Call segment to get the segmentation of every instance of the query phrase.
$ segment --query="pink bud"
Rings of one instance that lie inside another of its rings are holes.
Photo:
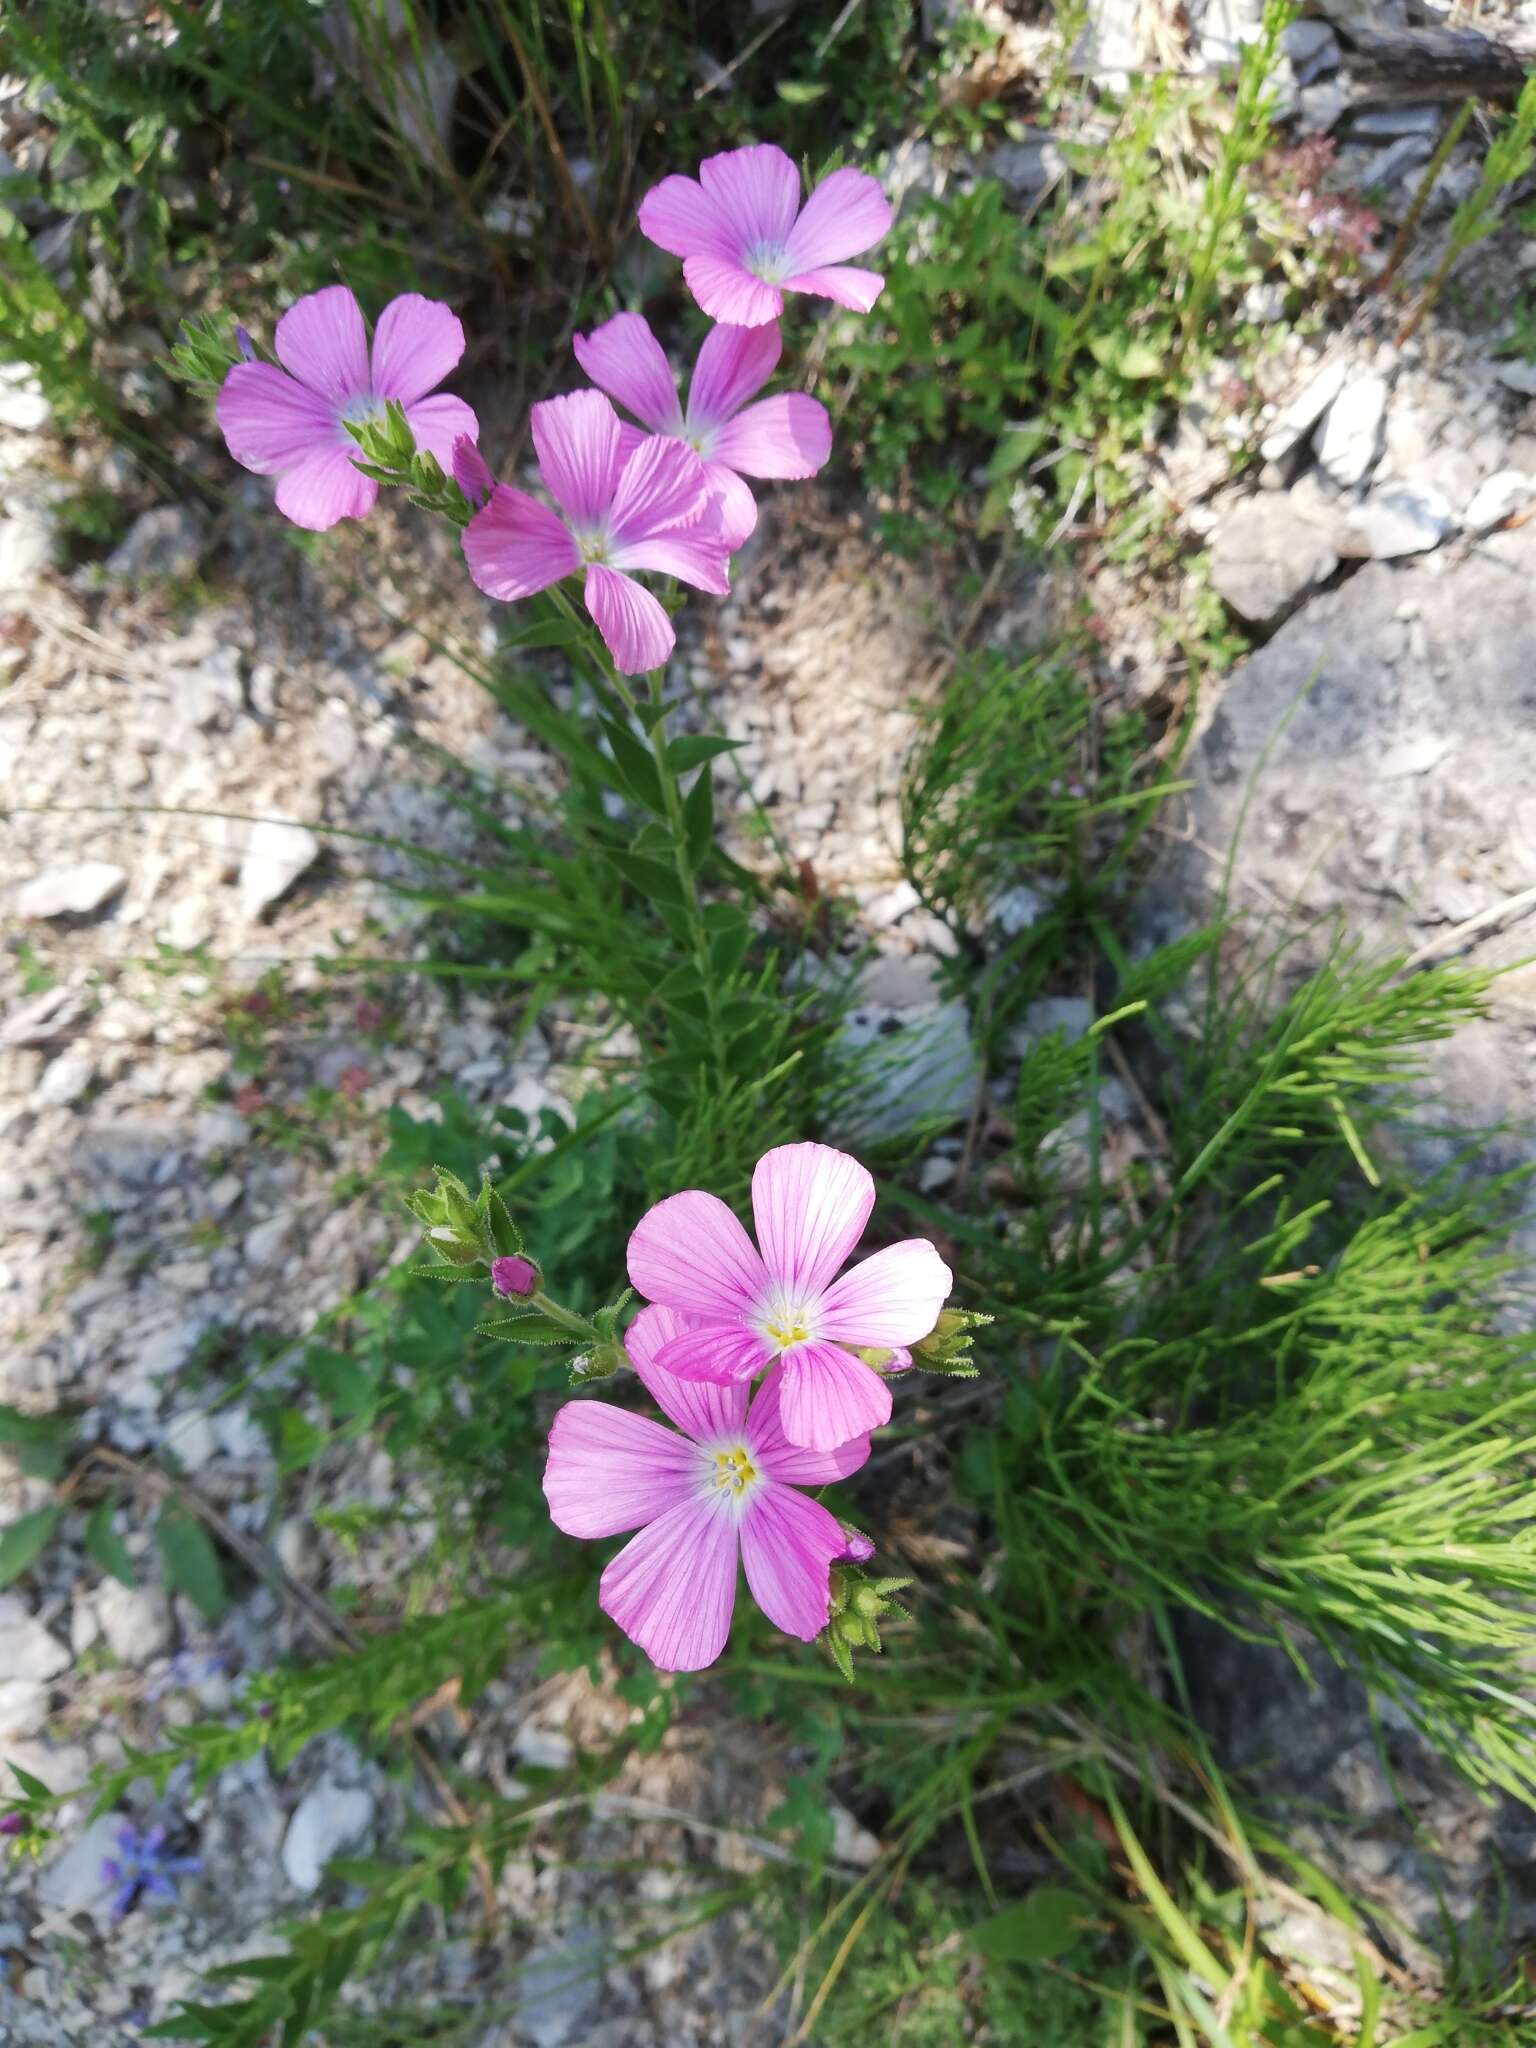
[[[860,1565],[872,1558],[876,1547],[870,1538],[848,1525],[842,1525],[845,1546],[832,1562],[849,1562]]]
[[[500,1296],[530,1297],[536,1292],[539,1280],[538,1269],[527,1259],[516,1256],[501,1256],[492,1261],[490,1270],[493,1289]]]
[[[17,1812],[10,1812],[0,1817],[0,1836],[19,1836],[26,1826],[23,1815]]]
[[[469,435],[459,435],[454,441],[452,453],[452,472],[454,480],[469,505],[477,511],[488,501],[494,488],[494,480],[474,440]]]

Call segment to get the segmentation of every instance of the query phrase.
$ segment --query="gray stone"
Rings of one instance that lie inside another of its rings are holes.
[[[32,1616],[19,1597],[0,1594],[0,1676],[9,1681],[46,1682],[68,1668],[70,1657],[67,1648]]]
[[[1363,374],[1348,381],[1330,406],[1318,432],[1316,453],[1320,466],[1340,489],[1351,489],[1362,483],[1372,470],[1380,452],[1389,393],[1387,381],[1377,374]]]
[[[204,541],[204,520],[191,506],[166,504],[141,514],[105,563],[107,576],[118,581],[157,579],[183,581],[196,572]]]
[[[1349,513],[1347,533],[1373,559],[1384,560],[1429,552],[1457,525],[1452,506],[1442,493],[1429,486],[1393,485],[1373,490],[1363,504]]]
[[[124,1824],[121,1814],[103,1814],[75,1837],[43,1872],[36,1891],[42,1904],[67,1917],[105,1907],[112,1889],[111,1881],[102,1875],[102,1862],[118,1854],[117,1836]]]
[[[174,722],[184,729],[208,731],[222,719],[243,709],[243,696],[238,653],[232,648],[219,648],[197,667],[173,671],[171,680]]]
[[[1043,134],[1027,137],[1021,141],[997,145],[983,156],[978,166],[980,176],[997,180],[1012,201],[1021,202],[1036,200],[1051,190],[1066,174],[1068,166],[1060,147],[1052,137]]]
[[[342,1787],[327,1777],[305,1794],[289,1821],[282,1848],[282,1865],[289,1882],[300,1891],[313,1894],[320,1886],[327,1862],[361,1842],[374,1821],[375,1801],[371,1793],[359,1787]]]
[[[1094,1006],[1088,999],[1068,996],[1038,998],[1025,1009],[1017,1035],[1031,1044],[1059,1032],[1068,1044],[1076,1043],[1088,1032],[1094,1020]]]
[[[87,999],[81,992],[61,983],[24,1002],[9,1014],[0,1030],[0,1047],[44,1047],[57,1043],[73,1034],[82,1020],[87,1006]]]
[[[1536,396],[1536,361],[1517,359],[1500,363],[1496,370],[1497,379],[1509,389],[1523,396]]]
[[[1521,471],[1510,469],[1500,471],[1486,479],[1477,489],[1467,506],[1463,521],[1468,532],[1480,537],[1497,528],[1536,498],[1536,477]]]
[[[89,860],[42,872],[21,886],[16,899],[17,913],[24,918],[48,919],[66,916],[88,916],[100,911],[124,890],[128,878],[125,870],[109,862]]]
[[[23,362],[0,363],[0,427],[20,433],[33,433],[46,426],[51,418],[51,408],[36,377]]]
[[[1292,66],[1299,86],[1307,86],[1340,67],[1340,49],[1336,35],[1326,22],[1314,20],[1297,20],[1289,24],[1282,35],[1282,47]]]
[[[845,1138],[879,1139],[961,1121],[971,1113],[978,1079],[978,1063],[965,1004],[957,999],[945,1000],[931,960],[921,954],[875,961],[854,982],[854,1003],[842,1021],[836,1044],[848,1094],[834,1121]]]
[[[50,1062],[34,1091],[34,1100],[46,1106],[70,1106],[87,1094],[96,1077],[96,1062],[88,1055],[64,1054]]]
[[[1032,928],[1039,920],[1047,907],[1046,900],[1039,891],[1027,884],[1020,883],[1000,892],[987,907],[987,919],[1007,938],[1015,937]]]
[[[567,2048],[586,2039],[600,2002],[606,1951],[598,1931],[577,1925],[556,1944],[539,1944],[531,1951],[519,1975],[519,1995],[514,2022],[519,2034],[535,2048]]]
[[[269,818],[252,827],[239,874],[241,908],[248,918],[258,918],[281,898],[318,858],[322,847],[316,836],[303,826]]]
[[[1283,472],[1299,453],[1311,436],[1314,429],[1342,390],[1347,373],[1347,365],[1342,355],[1323,364],[1293,398],[1285,406],[1267,431],[1259,447],[1262,461]]]
[[[47,508],[38,503],[14,504],[0,523],[0,597],[14,598],[31,590],[41,579],[51,560],[57,524]]]
[[[1354,115],[1351,122],[1351,132],[1354,136],[1379,140],[1388,140],[1408,136],[1432,139],[1438,134],[1445,121],[1444,111],[1437,104],[1401,104],[1367,109]]]
[[[1375,156],[1366,175],[1366,189],[1389,193],[1411,173],[1418,171],[1433,153],[1433,142],[1429,138],[1413,135],[1405,135]]]
[[[1273,626],[1289,615],[1307,594],[1334,572],[1338,558],[1326,531],[1302,516],[1288,497],[1265,493],[1243,501],[1221,522],[1212,541],[1209,572],[1212,587],[1242,620],[1258,628]]]
[[[169,1648],[174,1632],[168,1599],[158,1585],[127,1587],[108,1577],[98,1589],[94,1603],[97,1618],[110,1650],[120,1663],[139,1668]]]

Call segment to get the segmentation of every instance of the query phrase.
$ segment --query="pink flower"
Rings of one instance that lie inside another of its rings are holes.
[[[648,1211],[629,1239],[627,1272],[637,1291],[688,1319],[658,1354],[662,1367],[682,1378],[724,1384],[743,1381],[777,1360],[782,1364],[783,1431],[792,1445],[828,1451],[890,1420],[891,1396],[887,1382],[848,1348],[903,1348],[930,1334],[954,1282],[933,1244],[916,1238],[883,1249],[838,1280],[834,1279],[862,1235],[876,1197],[871,1175],[855,1159],[825,1146],[807,1143],[777,1147],[758,1160],[751,1195],[761,1254],[726,1204],[694,1189],[667,1198]]]
[[[801,208],[799,174],[792,160],[774,145],[754,145],[705,159],[697,181],[677,174],[660,181],[641,201],[638,225],[649,240],[684,260],[684,277],[698,304],[711,318],[733,326],[755,327],[776,319],[782,311],[784,290],[809,293],[865,313],[871,309],[884,285],[881,275],[846,264],[846,258],[872,248],[889,231],[893,213],[876,179],[851,168],[837,170],[819,184]]]
[[[494,1292],[502,1297],[531,1297],[537,1290],[540,1276],[537,1268],[525,1258],[515,1255],[506,1255],[494,1259],[490,1266],[490,1277]]]
[[[466,434],[455,438],[452,449],[451,470],[454,482],[473,510],[479,510],[487,503],[495,487],[493,477],[473,438]]]
[[[569,1535],[590,1540],[639,1530],[608,1565],[600,1581],[599,1606],[663,1670],[700,1670],[719,1657],[729,1634],[740,1555],[753,1598],[773,1625],[809,1642],[829,1620],[830,1564],[846,1552],[847,1535],[832,1513],[793,1488],[825,1485],[858,1469],[869,1456],[868,1437],[862,1434],[829,1452],[798,1450],[787,1440],[779,1418],[781,1373],[771,1372],[750,1402],[746,1386],[715,1387],[679,1378],[660,1365],[660,1355],[685,1327],[668,1309],[651,1305],[638,1315],[625,1337],[626,1350],[647,1390],[681,1435],[626,1409],[593,1399],[568,1402],[555,1416],[543,1484],[554,1524]]]
[[[447,395],[428,396],[460,361],[465,346],[462,324],[447,306],[415,294],[401,295],[387,305],[374,331],[371,358],[363,315],[350,288],[337,284],[298,300],[277,324],[273,345],[283,368],[255,361],[233,365],[220,391],[216,414],[231,455],[256,474],[277,474],[276,508],[300,527],[324,531],[342,519],[363,517],[377,501],[378,485],[354,465],[360,451],[342,422],[360,423],[382,414],[386,399],[401,403],[418,445],[448,470],[456,437],[478,433],[476,416],[466,403]]]
[[[721,537],[701,461],[678,439],[628,436],[607,398],[598,391],[586,390],[533,405],[531,419],[541,478],[564,514],[563,518],[521,491],[500,484],[463,532],[463,551],[475,584],[495,599],[524,598],[584,569],[585,602],[619,671],[635,675],[661,666],[674,646],[673,628],[660,602],[625,572],[644,569],[666,574],[717,595],[728,594],[728,549]]]
[[[734,551],[756,527],[757,507],[742,475],[760,478],[804,478],[815,474],[827,460],[831,446],[831,425],[824,406],[802,393],[787,393],[747,404],[774,372],[782,349],[777,323],[751,328],[716,326],[703,341],[692,376],[686,411],[680,406],[670,364],[645,319],[621,312],[589,335],[575,337],[574,354],[592,380],[656,434],[678,438],[699,455],[720,516],[722,540]]]

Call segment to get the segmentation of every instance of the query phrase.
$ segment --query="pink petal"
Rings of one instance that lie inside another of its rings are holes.
[[[712,459],[704,464],[706,481],[716,508],[721,542],[728,552],[735,552],[755,529],[758,513],[756,502],[749,487],[735,471]],[[756,330],[735,330],[716,328],[715,332],[752,332]]]
[[[412,292],[396,297],[384,310],[375,328],[372,351],[372,387],[376,397],[397,399],[407,408],[436,388],[459,364],[466,343],[461,323],[448,306]]]
[[[608,399],[597,391],[585,390],[535,404],[531,409],[531,423],[542,479],[568,518],[579,526],[597,526],[608,508],[619,472],[619,421]]]
[[[658,1357],[665,1370],[680,1379],[711,1384],[743,1384],[773,1360],[774,1350],[768,1339],[736,1322],[706,1321],[691,1329],[682,1329],[662,1346]]]
[[[776,322],[754,327],[715,326],[702,343],[691,379],[687,411],[688,431],[699,434],[723,424],[763,387],[775,370],[781,353],[781,336]]]
[[[598,627],[615,667],[626,676],[644,674],[663,665],[675,645],[675,635],[666,611],[654,595],[622,573],[595,562],[587,567],[584,592],[585,606]]]
[[[261,475],[290,467],[323,448],[353,446],[340,425],[337,409],[271,364],[254,362],[235,365],[226,376],[217,401],[217,418],[232,457],[247,468]]]
[[[726,1645],[735,1595],[738,1548],[737,1520],[726,1503],[702,1498],[677,1505],[634,1537],[607,1566],[600,1581],[599,1606],[663,1670],[699,1670],[714,1662]]]
[[[275,495],[277,511],[297,525],[312,531],[326,530],[344,518],[361,518],[371,510],[378,496],[378,485],[355,467],[348,447],[324,448],[304,458],[280,477]]]
[[[809,1642],[827,1625],[830,1603],[830,1566],[847,1548],[843,1529],[827,1509],[788,1487],[771,1483],[753,1491],[740,1521],[740,1550],[750,1592],[767,1618],[784,1633]]]
[[[675,433],[681,428],[682,418],[671,366],[647,322],[639,315],[620,312],[588,336],[576,335],[572,349],[583,369],[597,386],[657,433]]]
[[[340,410],[371,391],[366,328],[357,302],[349,287],[335,284],[299,299],[279,321],[274,334],[274,349],[281,363],[299,382],[332,402]]]
[[[875,1185],[868,1171],[852,1156],[821,1144],[803,1143],[776,1147],[759,1158],[752,1179],[753,1216],[763,1261],[772,1281],[780,1282],[800,1301],[822,1293],[840,1270],[860,1240],[875,1202]]]
[[[907,1240],[884,1249],[854,1267],[823,1294],[819,1319],[821,1334],[858,1347],[908,1346],[931,1333],[953,1285],[952,1273],[929,1241]]]
[[[792,1445],[816,1451],[831,1451],[860,1438],[889,1421],[892,1404],[890,1388],[877,1372],[832,1343],[803,1344],[783,1359],[780,1402],[781,1422],[786,1437]]]
[[[455,441],[464,437],[474,438],[479,432],[476,415],[466,403],[452,396],[441,394],[423,399],[407,406],[406,417],[414,435],[418,450],[431,454],[445,473],[451,469]]]
[[[638,211],[638,225],[646,238],[673,255],[685,258],[694,253],[729,258],[737,246],[730,226],[696,180],[675,174],[661,181],[644,196]]]
[[[731,325],[752,328],[776,320],[783,308],[782,292],[748,272],[733,256],[717,257],[706,253],[684,257],[684,279],[701,309],[713,319]]]
[[[464,529],[462,549],[474,583],[490,596],[507,601],[524,598],[580,568],[580,551],[564,525],[551,510],[512,486],[496,485],[489,500]]]
[[[720,1321],[736,1321],[758,1301],[767,1284],[767,1273],[755,1247],[732,1211],[714,1195],[690,1189],[662,1200],[651,1208],[632,1232],[627,1249],[628,1278],[641,1295],[688,1314]]]
[[[701,460],[684,442],[672,436],[651,436],[644,440],[623,463],[613,493],[606,525],[616,560],[617,551],[658,535],[698,526],[708,506],[708,491]]]
[[[722,428],[711,451],[715,459],[745,474],[762,478],[801,478],[813,475],[826,463],[831,450],[831,424],[825,408],[817,401],[799,392],[769,397],[745,408]]]
[[[844,265],[814,268],[785,279],[785,289],[825,298],[862,313],[871,310],[883,289],[884,279],[882,275],[862,268]]]
[[[674,535],[669,534],[619,547],[609,555],[614,567],[624,570],[647,570],[675,577],[693,587],[721,597],[729,593],[729,549],[723,538],[697,539],[688,534]]]
[[[705,159],[700,167],[700,185],[732,230],[738,250],[746,251],[759,244],[784,245],[799,213],[801,182],[795,163],[776,145],[762,144],[743,147]]]
[[[679,1377],[661,1365],[657,1355],[670,1341],[686,1334],[689,1326],[673,1310],[654,1304],[641,1309],[625,1335],[625,1349],[642,1383],[668,1418],[689,1437],[701,1444],[741,1439],[747,1411],[748,1391],[744,1385],[723,1386]]]
[[[821,1486],[850,1475],[866,1462],[871,1450],[867,1433],[857,1434],[829,1450],[812,1450],[791,1444],[784,1432],[781,1413],[783,1366],[775,1365],[765,1376],[753,1398],[747,1419],[744,1440],[759,1470],[772,1480],[795,1485]]]
[[[451,457],[451,474],[460,491],[472,508],[478,510],[487,503],[495,487],[492,475],[475,441],[465,434],[454,440]]]
[[[566,1402],[553,1419],[543,1485],[553,1522],[566,1534],[584,1539],[601,1538],[638,1528],[697,1495],[702,1475],[701,1455],[694,1444],[650,1419],[604,1401],[589,1399]]]
[[[848,258],[873,248],[890,230],[893,211],[876,178],[850,167],[831,172],[813,191],[787,237],[785,253],[789,267],[801,273],[843,263]]]

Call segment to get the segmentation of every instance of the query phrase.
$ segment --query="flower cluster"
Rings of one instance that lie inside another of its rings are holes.
[[[462,543],[471,578],[491,597],[513,602],[579,575],[584,602],[618,671],[631,676],[659,667],[675,644],[667,609],[636,575],[658,573],[717,596],[727,594],[730,556],[754,529],[758,509],[746,479],[801,479],[816,474],[830,455],[831,426],[823,406],[799,392],[760,397],[782,352],[777,320],[791,291],[868,312],[883,280],[846,260],[871,248],[888,232],[892,212],[876,179],[846,167],[823,179],[802,206],[799,171],[778,147],[756,144],[704,160],[698,179],[670,175],[648,193],[638,212],[642,233],[681,260],[688,289],[715,325],[700,348],[683,402],[665,353],[643,317],[621,312],[573,345],[593,387],[534,404],[530,420],[540,479],[553,505],[494,479],[478,448],[479,423],[468,404],[437,389],[462,360],[465,332],[449,307],[411,293],[390,302],[370,338],[356,298],[343,284],[304,297],[277,323],[274,365],[258,360],[246,331],[218,396],[218,418],[231,454],[251,471],[278,476],[276,506],[293,523],[317,531],[372,509],[381,472],[361,454],[369,432],[403,430],[406,467],[428,485],[450,475],[471,510]]]
[[[648,1301],[624,1338],[629,1361],[675,1431],[608,1403],[580,1399],[561,1407],[551,1431],[544,1487],[554,1523],[573,1537],[596,1538],[638,1530],[601,1575],[602,1610],[664,1670],[695,1670],[713,1662],[726,1644],[740,1558],[756,1605],[785,1633],[808,1641],[829,1630],[828,1648],[845,1671],[851,1646],[880,1647],[874,1622],[897,1580],[864,1589],[859,1573],[835,1569],[867,1561],[874,1547],[795,1488],[822,1485],[856,1472],[869,1458],[869,1432],[891,1418],[889,1372],[905,1369],[939,1323],[953,1278],[933,1245],[917,1238],[890,1247],[841,1272],[866,1228],[875,1200],[874,1180],[858,1161],[829,1147],[806,1143],[775,1148],[758,1161],[751,1190],[757,1244],[718,1198],[694,1189],[663,1199],[639,1222],[628,1247],[629,1280]]]

